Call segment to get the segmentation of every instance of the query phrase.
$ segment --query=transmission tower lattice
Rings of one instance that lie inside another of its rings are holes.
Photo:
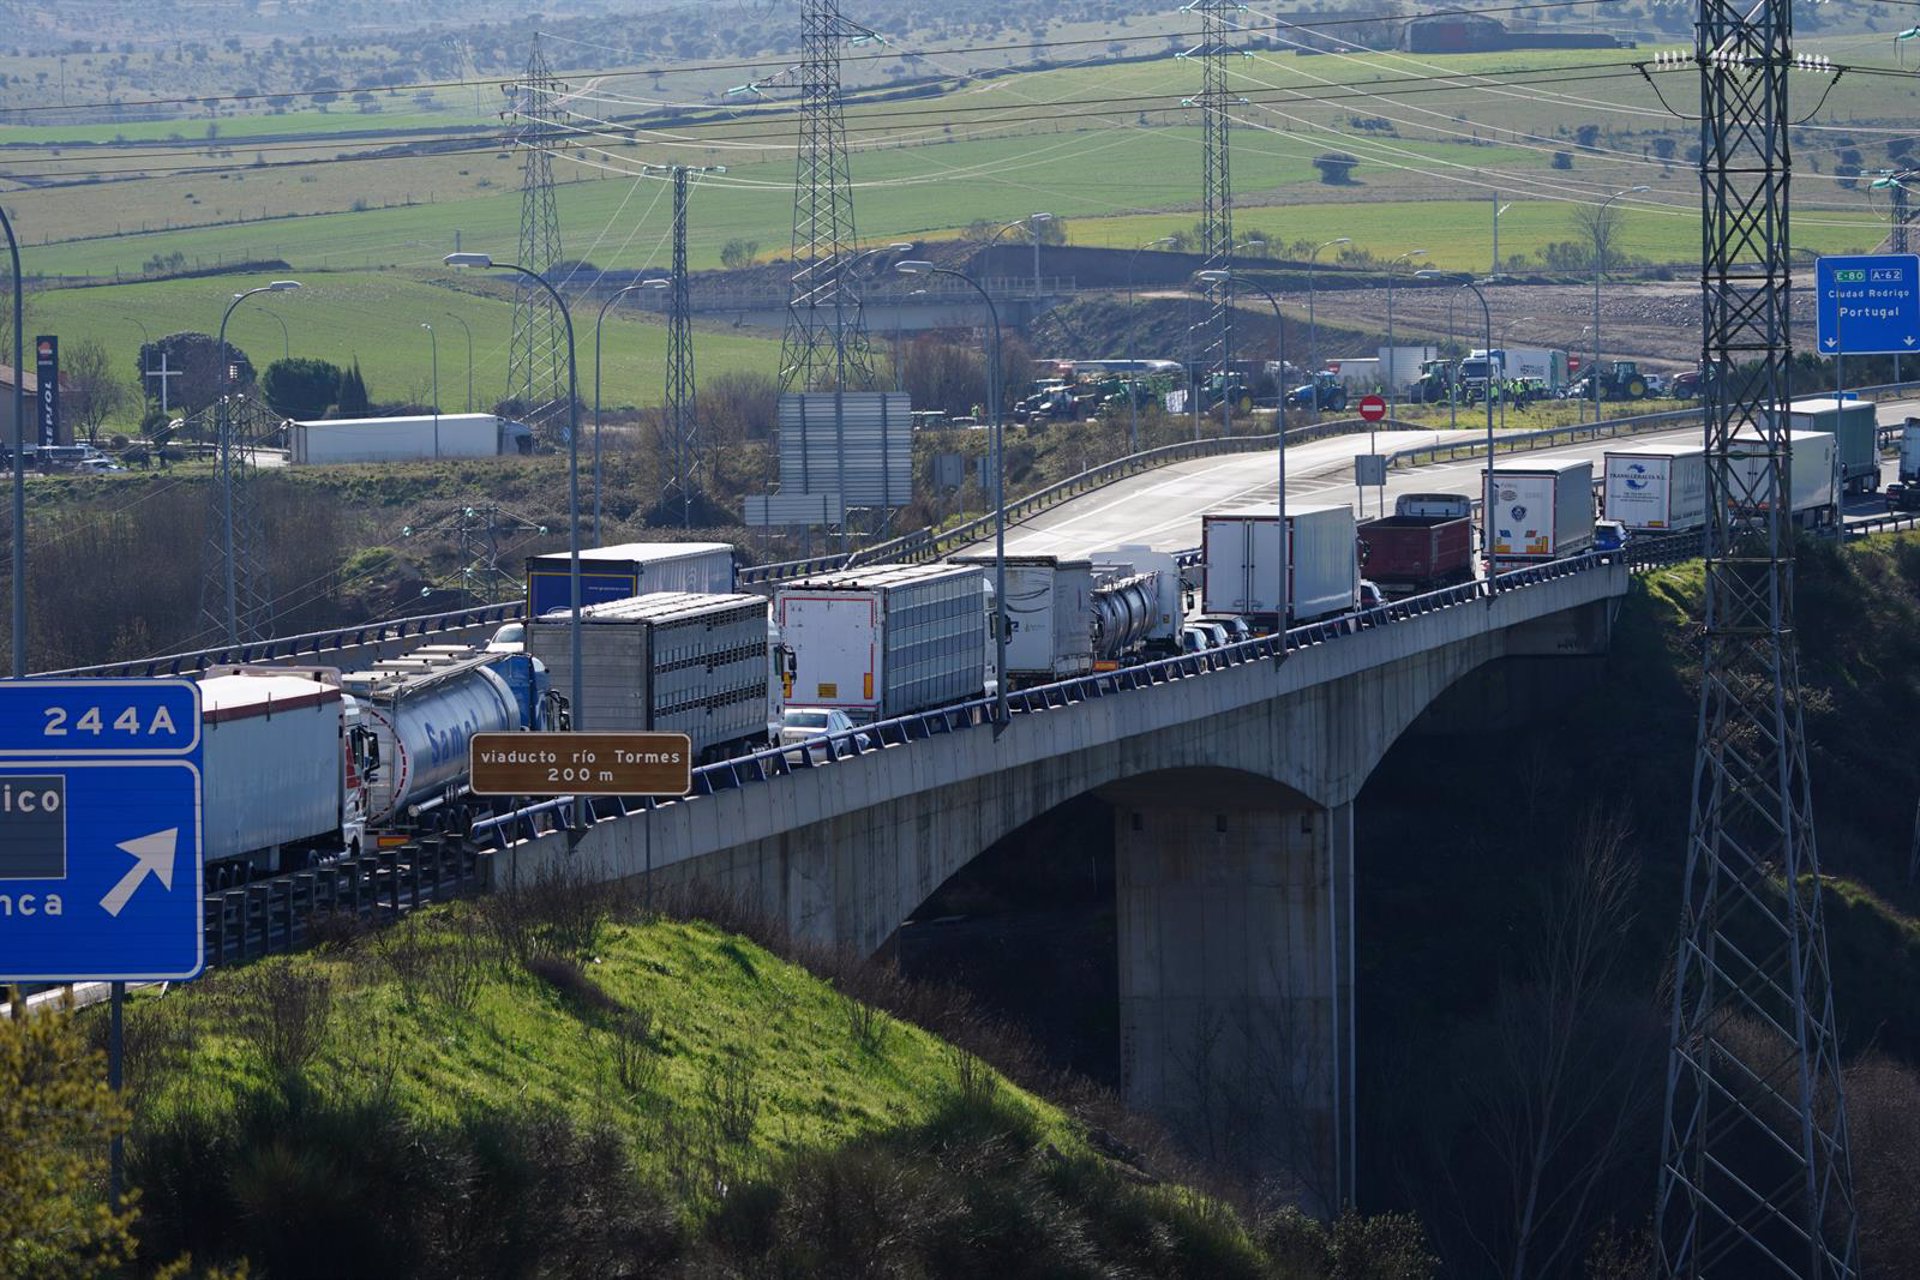
[[[1203,87],[1197,97],[1187,100],[1200,109],[1203,129],[1203,196],[1201,234],[1204,269],[1229,273],[1209,283],[1206,295],[1209,309],[1196,328],[1199,360],[1195,363],[1218,371],[1222,397],[1228,396],[1232,341],[1232,261],[1234,246],[1229,134],[1231,97],[1227,85],[1227,58],[1242,52],[1229,43],[1228,32],[1239,29],[1237,16],[1245,7],[1230,0],[1194,0],[1181,11],[1196,14],[1201,22],[1200,42],[1180,56],[1200,60]]]
[[[546,527],[523,515],[497,505],[456,507],[428,516],[402,528],[402,536],[410,540],[429,535],[453,536],[461,567],[434,580],[432,589],[466,594],[475,605],[507,599],[525,588],[518,571],[525,558],[520,554],[532,539],[547,532]],[[502,566],[502,555],[506,555],[511,568]]]
[[[218,443],[214,484],[211,488],[204,548],[200,611],[205,623],[228,640],[241,643],[271,638],[274,600],[264,558],[265,541],[261,509],[254,483],[256,450],[267,446],[283,420],[262,402],[242,392],[233,392],[184,420],[180,433],[201,439],[211,435]],[[231,630],[229,626],[229,593],[233,601]]]
[[[1807,767],[1794,616],[1794,528],[1786,501],[1792,460],[1787,416],[1769,410],[1791,400],[1788,77],[1792,65],[1790,0],[1699,0],[1694,62],[1701,86],[1704,369],[1708,509],[1702,686],[1656,1212],[1661,1273],[1677,1277],[1854,1277],[1856,1220]]]
[[[668,173],[673,183],[672,275],[670,284],[669,337],[666,373],[667,425],[673,450],[674,470],[668,493],[678,499],[684,527],[691,527],[692,503],[698,488],[698,427],[696,413],[696,385],[691,325],[690,284],[687,263],[687,222],[690,176],[725,172],[724,166],[648,166],[649,170]]]
[[[800,120],[792,243],[793,268],[781,357],[781,390],[870,389],[874,386],[873,361],[855,284],[848,275],[857,242],[843,119],[839,45],[878,39],[874,32],[842,17],[836,0],[802,0],[802,59],[797,68]]]
[[[517,263],[545,277],[561,256],[562,248],[552,169],[552,149],[565,113],[560,105],[564,86],[553,78],[536,34],[524,79],[511,88],[518,122],[514,138],[523,158],[523,194]],[[507,396],[523,402],[529,421],[549,440],[565,428],[568,389],[566,333],[563,319],[553,299],[535,282],[518,277],[507,376]]]

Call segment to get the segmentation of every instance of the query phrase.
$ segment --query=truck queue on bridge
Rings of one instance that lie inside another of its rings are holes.
[[[526,615],[482,646],[428,644],[352,671],[326,667],[219,667],[200,678],[206,723],[206,843],[209,884],[217,888],[443,832],[457,836],[512,801],[474,796],[467,787],[468,745],[476,733],[579,728],[686,732],[701,763],[790,746],[818,759],[825,733],[941,708],[982,705],[1004,679],[1009,690],[1045,685],[1310,623],[1350,617],[1360,627],[1377,604],[1471,581],[1489,560],[1494,571],[1620,549],[1628,538],[1699,531],[1707,520],[1706,456],[1700,445],[1619,441],[1600,461],[1517,459],[1492,468],[1492,519],[1477,494],[1402,493],[1391,513],[1358,522],[1348,505],[1300,502],[1204,513],[1197,554],[1121,544],[1083,557],[1016,555],[1005,558],[1006,600],[994,600],[994,556],[963,553],[935,563],[866,565],[778,581],[758,593],[737,589],[737,549],[726,543],[649,543],[590,548],[581,553],[582,706],[571,706],[572,565],[566,552],[528,558]],[[1792,405],[1794,463],[1787,497],[1796,524],[1817,530],[1838,524],[1842,493],[1878,488],[1878,450],[1871,404],[1820,400]],[[1920,508],[1920,421],[1910,420],[1900,439],[1900,477],[1889,504]],[[1764,507],[1762,438],[1751,432],[1752,454],[1735,453],[1734,499]],[[1006,671],[996,671],[995,626],[1005,628]]]

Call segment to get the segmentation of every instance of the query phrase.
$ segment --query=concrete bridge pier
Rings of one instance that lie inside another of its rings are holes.
[[[1129,1105],[1159,1115],[1206,1156],[1291,1182],[1295,1198],[1308,1210],[1331,1215],[1353,1198],[1352,924],[1353,822],[1351,803],[1323,809],[1279,784],[1237,774],[1182,770],[1104,789],[1114,804],[1122,1086]]]

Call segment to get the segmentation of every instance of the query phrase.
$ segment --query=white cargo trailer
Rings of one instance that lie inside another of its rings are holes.
[[[313,420],[288,420],[285,424],[290,463],[299,464],[335,464],[527,455],[532,452],[532,431],[527,425],[490,414],[442,414],[381,418]]]
[[[1049,555],[1007,556],[1005,562],[1006,598],[1004,610],[1008,623],[1007,660],[1009,688],[1049,683],[1091,673],[1093,666],[1093,570],[1090,560],[1065,560]],[[990,574],[995,560],[992,555],[954,556],[951,563],[981,566]]]
[[[1594,506],[1591,460],[1578,460],[1494,468],[1494,508],[1485,524],[1492,529],[1492,548],[1495,561],[1522,562],[1554,560],[1586,552],[1593,544]],[[1486,492],[1486,471],[1481,472],[1482,493]]]
[[[336,683],[323,682],[312,673],[262,669],[237,669],[199,679],[203,712],[202,839],[210,880],[222,875],[216,864],[244,865],[254,872],[270,873],[302,867],[309,856],[359,852],[364,838],[364,802],[357,786],[349,787],[346,766],[347,721],[357,710]]]
[[[971,564],[866,566],[782,584],[774,596],[775,619],[795,669],[788,706],[843,709],[858,724],[981,697],[986,690],[988,662],[987,572]]]
[[[771,645],[767,599],[755,595],[660,592],[587,606],[581,613],[582,699],[575,726],[593,731],[658,731],[687,733],[698,760],[709,761],[765,745],[769,728]],[[553,689],[565,691],[572,687],[571,613],[558,611],[533,620],[528,627],[529,653],[546,664]]]
[[[1284,611],[1290,622],[1301,623],[1353,610],[1358,604],[1358,561],[1353,510],[1344,504],[1288,504],[1286,525],[1287,567],[1284,584],[1280,572],[1282,537],[1275,507],[1203,514],[1202,612],[1244,615],[1272,627]]]
[[[1789,491],[1793,524],[1809,528],[1827,528],[1839,522],[1840,478],[1838,436],[1824,431],[1789,431],[1791,453]],[[1756,432],[1742,431],[1729,442],[1730,473],[1727,500],[1734,516],[1751,516],[1767,510],[1775,499],[1768,470],[1765,438]]]
[[[1704,525],[1706,513],[1706,458],[1702,445],[1654,443],[1609,450],[1604,455],[1603,513],[1607,519],[1619,521],[1631,531],[1656,534],[1697,529]]]

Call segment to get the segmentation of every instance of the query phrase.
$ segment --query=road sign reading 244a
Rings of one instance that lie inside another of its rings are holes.
[[[1920,351],[1920,254],[1826,256],[1816,260],[1817,320],[1817,346],[1821,355],[1908,353]]]
[[[201,804],[202,721],[198,687],[187,679],[109,680],[0,682],[0,980],[181,979],[197,976],[203,966]]]

